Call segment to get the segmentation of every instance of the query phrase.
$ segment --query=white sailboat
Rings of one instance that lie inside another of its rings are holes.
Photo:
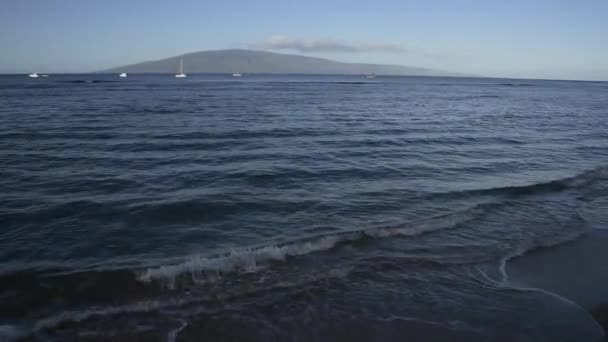
[[[119,74],[119,77],[124,78],[128,77],[127,76],[127,73],[126,73],[122,72],[124,73]]]
[[[183,59],[180,59],[179,73],[174,76],[177,78],[184,78],[188,76],[184,73],[183,72]]]
[[[28,77],[33,78],[37,78],[40,76],[36,73],[32,73],[28,75]]]

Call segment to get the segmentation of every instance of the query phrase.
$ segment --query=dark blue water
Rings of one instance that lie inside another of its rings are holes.
[[[368,80],[353,76],[246,76],[239,80],[219,75],[194,75],[184,80],[162,75],[131,75],[126,79],[101,75],[53,75],[47,78],[0,76],[0,337],[33,340],[127,340],[352,341],[422,340],[461,341],[592,341],[602,334],[595,322],[578,305],[544,292],[510,287],[504,265],[510,258],[541,247],[555,246],[608,224],[608,83],[493,79],[387,77]]]

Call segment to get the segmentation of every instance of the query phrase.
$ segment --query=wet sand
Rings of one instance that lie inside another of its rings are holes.
[[[557,246],[537,250],[512,260],[507,264],[507,273],[511,284],[518,287],[532,287],[549,291],[574,302],[590,312],[599,323],[608,331],[608,230],[600,229],[594,229],[584,236],[574,241]]]

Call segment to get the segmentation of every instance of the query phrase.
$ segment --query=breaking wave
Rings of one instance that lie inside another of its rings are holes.
[[[218,275],[232,273],[247,273],[263,269],[274,262],[283,262],[290,258],[330,250],[342,244],[371,239],[376,239],[394,237],[410,237],[445,229],[450,229],[471,220],[484,212],[484,205],[479,205],[462,211],[441,215],[402,226],[350,230],[305,237],[287,242],[277,244],[236,249],[224,254],[208,256],[204,255],[192,255],[183,263],[150,268],[138,274],[137,279],[143,282],[159,281],[168,283],[171,288],[175,285],[175,279],[183,275]]]

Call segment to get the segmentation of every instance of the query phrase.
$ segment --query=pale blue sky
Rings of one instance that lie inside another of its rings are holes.
[[[272,48],[279,52],[300,53],[346,61],[398,64],[425,67],[490,76],[608,80],[608,0],[459,0],[425,1],[389,0],[363,1],[348,0],[266,1],[225,0],[221,1],[186,0],[0,0],[0,72],[85,72],[200,50],[234,48]]]

